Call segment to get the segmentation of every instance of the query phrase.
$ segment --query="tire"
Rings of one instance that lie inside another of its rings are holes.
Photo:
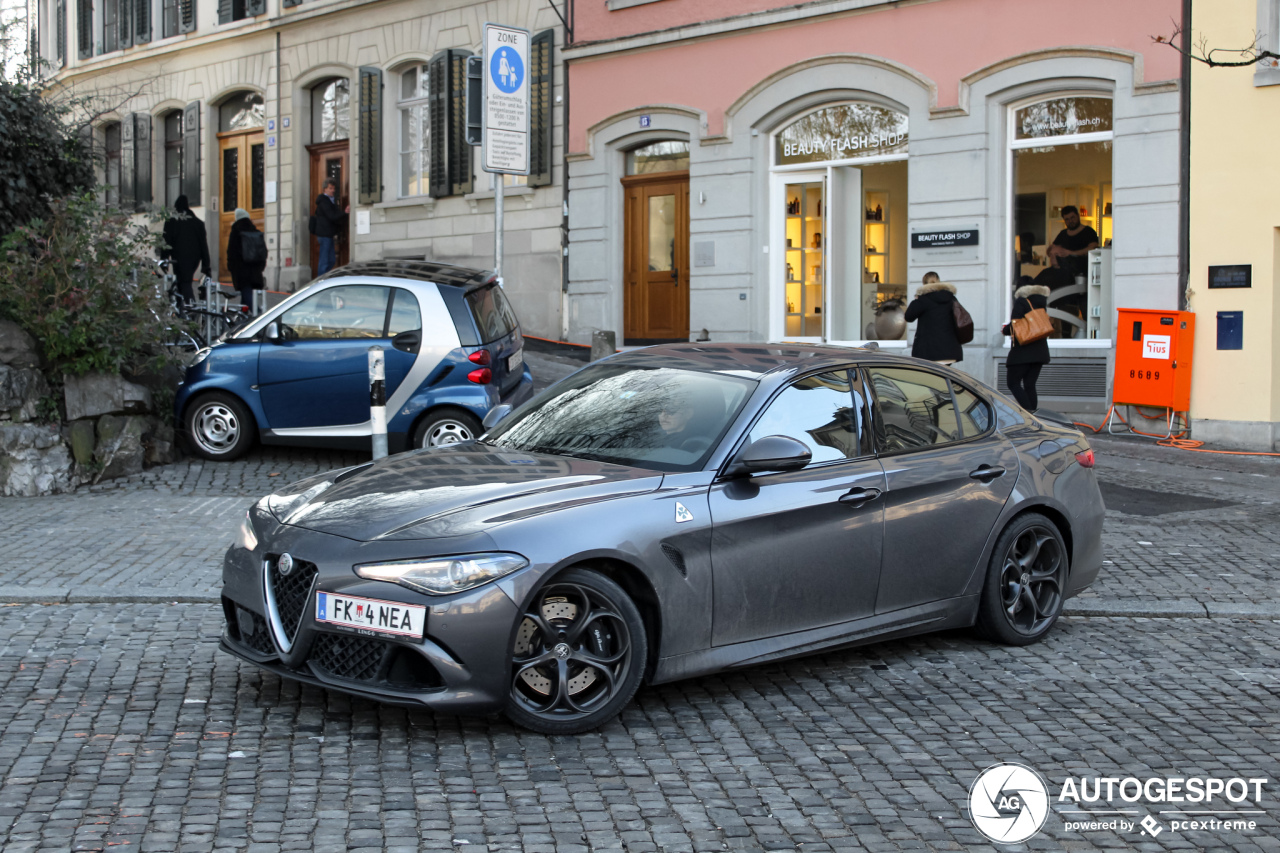
[[[458,408],[446,407],[431,411],[419,422],[414,431],[412,445],[413,449],[432,447],[440,447],[476,438],[482,434],[483,430],[481,423],[472,415]]]
[[[1015,518],[1000,536],[993,551],[979,605],[977,628],[987,638],[1008,645],[1023,646],[1037,642],[1050,631],[1062,612],[1070,559],[1063,539],[1054,522],[1039,513],[1026,513]]]
[[[620,586],[596,571],[572,568],[552,578],[535,596],[518,620],[510,653],[512,662],[506,716],[517,725],[541,734],[577,734],[589,731],[614,718],[630,702],[640,684],[647,659],[647,641],[642,618],[634,603]]]
[[[229,461],[243,456],[253,444],[256,433],[256,424],[247,407],[235,396],[222,392],[210,392],[199,397],[188,405],[184,417],[184,425],[189,443],[196,454],[204,458],[217,461]]]

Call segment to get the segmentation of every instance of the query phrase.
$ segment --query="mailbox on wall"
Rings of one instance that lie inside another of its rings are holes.
[[[1161,407],[1184,413],[1189,407],[1195,321],[1194,312],[1122,308],[1118,310],[1118,320],[1116,330],[1117,344],[1113,404]]]

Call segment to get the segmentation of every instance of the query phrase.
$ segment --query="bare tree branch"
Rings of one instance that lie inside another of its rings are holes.
[[[1176,20],[1173,24],[1173,32],[1168,36],[1151,36],[1153,42],[1167,45],[1181,54],[1210,67],[1244,67],[1256,65],[1268,68],[1280,67],[1280,54],[1263,48],[1260,35],[1255,31],[1252,43],[1246,48],[1209,48],[1207,38],[1203,35],[1197,40],[1194,48],[1190,50],[1183,49],[1179,43],[1183,30]],[[1215,57],[1220,54],[1234,59],[1219,59]]]

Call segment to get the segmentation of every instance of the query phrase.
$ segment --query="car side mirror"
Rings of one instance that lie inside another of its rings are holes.
[[[265,327],[264,336],[267,341],[278,344],[282,342],[282,338],[278,322],[273,321]]]
[[[492,409],[487,413],[482,422],[482,426],[486,431],[495,426],[508,415],[511,413],[513,407],[508,404],[502,404]]]
[[[807,466],[812,460],[812,454],[807,445],[793,438],[777,435],[763,437],[743,448],[730,464],[727,473],[732,476],[769,472],[782,472],[799,470]]]

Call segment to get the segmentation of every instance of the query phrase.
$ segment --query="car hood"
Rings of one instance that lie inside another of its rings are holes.
[[[509,450],[478,443],[465,443],[453,446],[405,453],[365,466],[305,480],[266,500],[266,506],[281,523],[364,541],[379,539],[422,539],[476,534],[512,521],[582,505],[656,490],[662,483],[661,473],[596,461]]]

